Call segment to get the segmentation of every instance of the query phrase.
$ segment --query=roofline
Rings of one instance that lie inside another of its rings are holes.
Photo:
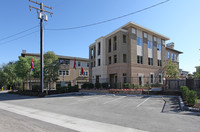
[[[156,32],[152,30],[137,24],[131,21],[129,22],[123,26],[122,27],[122,28],[127,29],[130,27],[135,27],[143,30],[144,31],[151,32],[153,35],[158,36],[165,39],[165,40],[169,40],[170,38]]]
[[[73,60],[73,59],[85,61],[89,61],[89,59],[85,58],[75,57],[69,56],[55,55],[60,59],[61,58],[65,59],[69,59]],[[41,55],[37,53],[22,53],[21,52],[21,56],[24,54],[24,55],[35,56],[39,57]]]
[[[182,52],[171,48],[165,47],[167,49],[172,50],[179,53],[180,54],[184,53]]]

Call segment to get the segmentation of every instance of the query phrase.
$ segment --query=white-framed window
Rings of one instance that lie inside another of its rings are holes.
[[[150,73],[150,83],[153,84],[154,84],[154,73]]]
[[[149,49],[153,49],[153,46],[152,41],[148,41],[148,47]]]
[[[69,70],[59,70],[59,75],[62,76],[69,76]]]
[[[144,38],[147,38],[147,33],[144,32]]]
[[[137,38],[137,45],[139,46],[143,46],[143,42],[142,38],[138,37]]]
[[[162,40],[162,44],[164,45],[165,44],[165,40]]]
[[[89,62],[87,62],[87,67],[89,67]]]
[[[157,41],[157,37],[155,35],[153,38],[154,41]]]
[[[168,52],[168,60],[170,60],[170,52]]]
[[[177,56],[178,55],[174,54],[174,61],[177,61]]]
[[[136,29],[134,28],[132,28],[132,33],[135,34],[136,34]]]

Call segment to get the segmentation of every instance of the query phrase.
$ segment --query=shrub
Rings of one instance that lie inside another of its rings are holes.
[[[95,88],[99,89],[100,87],[101,89],[101,83],[95,83]]]
[[[56,87],[56,91],[59,93],[63,93],[68,92],[68,91],[67,87]]]
[[[73,86],[69,87],[68,88],[68,92],[79,92],[79,90],[78,85]]]
[[[181,86],[181,88],[182,98],[186,100],[187,102],[188,95],[190,90],[189,89],[187,86]]]
[[[132,89],[133,87],[134,86],[130,83],[124,83],[124,88],[128,89]]]
[[[187,102],[189,106],[194,106],[196,103],[198,98],[197,93],[196,91],[192,90],[190,90],[188,94]]]
[[[151,87],[162,87],[162,84],[156,83],[155,84],[151,84]]]
[[[141,87],[141,85],[135,84],[134,87],[136,89],[140,89]]]
[[[40,85],[33,85],[32,87],[32,91],[35,92],[39,92],[41,89]]]
[[[108,83],[102,83],[102,87],[106,89],[108,89]]]

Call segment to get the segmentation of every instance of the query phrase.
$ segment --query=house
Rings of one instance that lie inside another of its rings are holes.
[[[90,70],[89,68],[90,76],[90,82],[95,83],[109,83],[111,87],[122,88],[124,83],[138,84],[143,86],[147,83],[151,84],[158,83],[162,84],[164,75],[164,68],[166,64],[168,58],[168,53],[170,53],[170,58],[179,65],[178,60],[180,52],[169,46],[165,47],[165,41],[169,40],[169,38],[165,36],[132,22],[129,22],[116,30],[105,36],[103,36],[95,40],[95,42],[89,46],[89,54]]]
[[[54,89],[57,83],[57,85],[64,85],[66,86],[71,85],[73,85],[71,86],[78,85],[80,89],[81,87],[81,85],[86,82],[89,82],[89,60],[85,58],[73,57],[69,56],[65,56],[57,55],[58,58],[60,63],[60,67],[58,73],[59,75],[58,80],[56,84],[54,84]],[[26,52],[24,49],[23,52],[21,54],[22,57],[36,57],[36,59],[38,59],[40,58],[40,54],[30,53],[26,53]],[[76,71],[74,68],[74,61],[76,61]],[[35,80],[38,84],[39,86],[39,80]],[[82,72],[82,68],[83,70],[83,75]],[[27,83],[27,87],[29,87],[28,85]],[[46,87],[48,86],[46,85],[45,85]],[[34,82],[34,79],[33,80]]]

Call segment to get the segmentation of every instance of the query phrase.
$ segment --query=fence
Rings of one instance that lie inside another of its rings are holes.
[[[108,88],[121,89],[125,88],[124,84],[127,83],[131,84],[133,88],[136,87],[144,87],[150,84],[156,86],[160,86],[160,88],[163,83],[163,79],[161,78],[155,77],[157,78],[153,77],[155,78],[141,76],[139,77],[125,77],[119,78],[115,77],[107,78],[102,78],[90,79],[90,81],[89,82],[94,84],[95,85],[97,83],[105,84],[106,83],[108,84]]]
[[[180,87],[182,86],[186,86],[186,79],[166,79],[165,85],[165,89],[163,90],[168,91],[180,91]]]
[[[165,91],[180,91],[180,87],[183,86],[187,86],[189,89],[194,90],[197,92],[198,96],[200,96],[200,79],[167,79],[165,83]]]

